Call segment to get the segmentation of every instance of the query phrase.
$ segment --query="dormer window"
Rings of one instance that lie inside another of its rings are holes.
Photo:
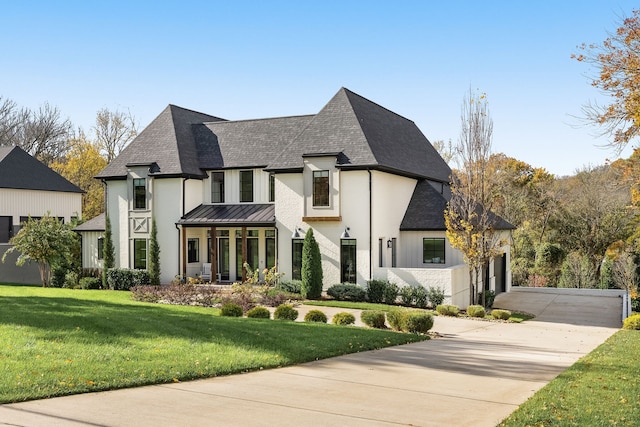
[[[313,206],[316,207],[329,206],[329,170],[321,170],[319,171],[313,171]]]
[[[133,180],[133,195],[134,199],[133,201],[134,205],[134,209],[146,209],[146,203],[147,199],[146,190],[146,180],[143,178],[137,178]]]
[[[224,182],[224,172],[213,172],[211,175],[211,191],[212,203],[225,203]]]
[[[240,202],[253,202],[253,170],[244,170],[240,172]]]

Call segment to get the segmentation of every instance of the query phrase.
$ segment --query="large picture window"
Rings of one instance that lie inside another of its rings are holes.
[[[199,239],[197,238],[189,238],[188,241],[187,253],[188,255],[188,262],[191,263],[199,262]]]
[[[313,171],[313,206],[329,206],[329,171],[325,170],[320,171]]]
[[[240,202],[253,202],[253,171],[249,170],[247,171],[240,171]]]
[[[147,268],[147,239],[133,239],[134,249],[134,269],[143,269],[143,270]]]
[[[143,177],[138,179],[133,179],[133,187],[134,205],[134,209],[146,209],[146,181]]]
[[[341,239],[341,253],[340,257],[341,267],[341,283],[356,283],[357,274],[356,253],[356,239]]]
[[[445,238],[423,238],[423,263],[440,263],[445,264]]]
[[[211,191],[212,203],[225,203],[224,182],[224,172],[213,172],[211,175]]]

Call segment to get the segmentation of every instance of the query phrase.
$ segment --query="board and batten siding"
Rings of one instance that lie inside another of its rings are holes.
[[[103,260],[98,260],[98,239],[104,236],[104,232],[100,231],[84,231],[82,234],[82,266],[85,268],[102,268]]]
[[[58,192],[39,190],[13,189],[0,189],[0,216],[13,216],[13,225],[19,225],[20,216],[44,216],[48,213],[52,216],[64,218],[65,223],[69,223],[72,217],[81,217],[82,205],[82,193]]]

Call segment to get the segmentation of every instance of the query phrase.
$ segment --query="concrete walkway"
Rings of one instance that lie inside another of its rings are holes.
[[[378,426],[401,425],[424,426],[495,426],[542,386],[616,332],[620,325],[619,319],[603,325],[578,325],[573,311],[584,311],[577,302],[569,304],[555,296],[529,306],[517,298],[511,301],[497,300],[503,308],[529,308],[529,313],[539,309],[540,319],[519,324],[500,323],[436,317],[434,329],[443,337],[424,342],[328,359],[297,366],[205,380],[72,396],[0,406],[0,425],[23,426],[340,426]],[[565,310],[565,321],[546,317],[544,312],[555,313]]]

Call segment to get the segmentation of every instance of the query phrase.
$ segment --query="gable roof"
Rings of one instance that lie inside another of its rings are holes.
[[[448,183],[451,170],[413,121],[407,119],[345,88],[341,88],[338,92],[313,119],[302,133],[296,137],[267,169],[272,170],[303,169],[302,157],[307,154],[316,153],[341,153],[338,157],[339,168],[374,168],[405,175],[431,179]]]
[[[0,147],[0,188],[37,190],[78,193],[84,193],[81,189],[71,182],[30,155],[20,147],[14,146],[9,147]]]
[[[73,228],[73,231],[79,232],[100,231],[105,231],[106,227],[106,220],[105,213],[103,213]]]
[[[194,136],[191,128],[192,124],[199,124],[212,121],[220,121],[224,119],[175,106],[170,104],[103,170],[95,177],[100,179],[121,178],[127,176],[127,165],[136,164],[156,164],[157,166],[154,172],[159,175],[171,175],[193,177],[203,177],[203,171],[199,168],[198,153]]]
[[[447,197],[439,192],[426,180],[420,180],[417,184],[400,226],[400,231],[439,231],[446,230],[444,215],[450,197]],[[488,219],[495,224],[495,228],[499,230],[504,230],[515,229],[515,227],[507,221],[490,211]]]
[[[342,87],[318,114],[265,119],[231,121],[170,105],[121,152],[96,178],[103,179],[124,179],[127,174],[127,165],[152,165],[151,174],[155,176],[179,176],[204,179],[206,170],[232,168],[261,168],[276,172],[301,171],[303,166],[303,156],[311,154],[324,155],[331,153],[337,156],[338,168],[371,168],[412,177],[448,182],[452,171],[413,122]]]

